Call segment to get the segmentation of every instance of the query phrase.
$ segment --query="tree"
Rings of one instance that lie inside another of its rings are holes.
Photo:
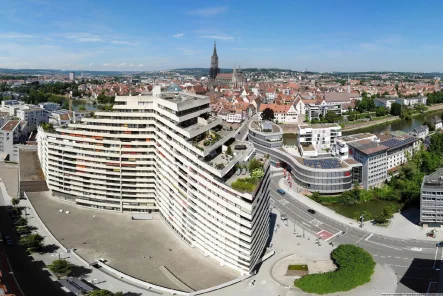
[[[398,103],[392,103],[391,105],[390,114],[394,116],[399,116],[401,115],[402,105],[401,105]]]
[[[79,106],[78,110],[81,111],[85,111],[86,109],[87,108],[83,105]]]
[[[43,244],[42,243],[44,239],[41,235],[37,234],[30,234],[30,235],[23,237],[19,240],[19,244],[31,252],[33,252],[37,251],[42,248]]]
[[[383,106],[380,106],[376,108],[376,116],[383,116],[387,114],[388,112],[387,108]]]
[[[267,120],[272,121],[274,118],[274,111],[271,109],[270,108],[266,108],[266,110],[265,108],[261,114],[262,121],[263,120]]]
[[[328,110],[325,116],[325,118],[329,123],[333,123],[339,120],[340,118],[341,117],[334,112],[335,111]]]
[[[13,224],[16,226],[26,226],[28,223],[27,219],[26,219],[22,217],[21,217]]]
[[[317,191],[313,192],[312,193],[309,197],[316,202],[320,203],[322,197],[320,193]]]
[[[231,146],[228,146],[226,151],[226,155],[228,155],[232,156],[233,154]]]
[[[47,267],[58,277],[56,278],[60,278],[62,276],[68,276],[71,272],[74,266],[73,264],[72,264],[68,261],[64,259],[58,259],[60,260],[55,260]]]
[[[11,202],[14,207],[16,207],[20,202],[21,201],[17,198],[12,198]]]
[[[248,168],[250,172],[252,172],[257,169],[262,169],[263,167],[263,165],[258,159],[254,158],[249,162]]]

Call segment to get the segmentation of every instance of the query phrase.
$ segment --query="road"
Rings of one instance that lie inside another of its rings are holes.
[[[24,295],[29,296],[51,295],[56,296],[64,296],[67,294],[57,287],[55,285],[49,277],[49,274],[42,270],[38,262],[34,262],[31,257],[27,255],[24,249],[18,245],[18,238],[11,221],[5,200],[1,190],[0,191],[0,231],[3,236],[7,235],[11,236],[14,245],[5,245],[4,249],[8,258],[15,277]],[[22,295],[18,290],[18,286],[15,290],[16,295]]]
[[[418,293],[435,292],[436,284],[438,281],[440,265],[443,263],[443,248],[437,248],[435,242],[429,241],[407,240],[397,239],[367,232],[333,220],[319,213],[311,214],[307,211],[309,208],[299,201],[289,191],[283,196],[276,192],[279,187],[278,183],[282,176],[281,174],[272,176],[272,181],[270,187],[271,201],[273,206],[280,212],[286,213],[290,221],[286,223],[287,227],[293,227],[298,226],[320,238],[319,242],[323,244],[328,244],[332,243],[334,247],[340,244],[353,244],[363,248],[373,255],[374,260],[379,263],[387,264],[391,266],[397,275],[398,281],[397,293]],[[280,227],[284,227],[285,222],[279,220]],[[296,235],[302,235],[300,232]]]

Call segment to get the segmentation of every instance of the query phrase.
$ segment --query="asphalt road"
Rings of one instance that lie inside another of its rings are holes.
[[[18,237],[12,224],[4,198],[0,190],[0,231],[3,237],[7,235],[11,236],[13,243],[12,245],[5,245],[4,248],[11,264],[11,268],[24,295],[29,296],[39,296],[43,295],[60,296],[66,296],[66,293],[56,286],[49,277],[49,274],[41,269],[41,263],[33,261],[31,257],[27,255],[24,249],[18,245]],[[21,295],[21,293],[17,293],[17,295]]]
[[[440,265],[443,263],[443,248],[437,248],[435,242],[430,241],[408,240],[397,239],[367,232],[333,220],[319,213],[311,214],[306,210],[310,209],[298,200],[288,192],[283,196],[275,191],[279,188],[278,181],[283,177],[279,175],[272,177],[270,188],[271,200],[272,204],[278,211],[287,215],[289,222],[279,221],[280,227],[295,227],[294,223],[306,231],[320,237],[320,235],[326,235],[318,241],[322,244],[328,244],[332,242],[335,248],[338,244],[353,244],[363,248],[373,255],[374,260],[379,263],[390,265],[397,274],[398,280],[397,293],[420,293],[435,292],[436,284],[438,282]],[[299,230],[295,235],[302,235]]]

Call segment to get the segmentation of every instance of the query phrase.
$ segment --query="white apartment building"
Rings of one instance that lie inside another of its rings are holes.
[[[241,123],[243,120],[243,111],[241,110],[237,110],[234,112],[229,112],[226,117],[226,121],[230,123]]]
[[[334,141],[334,139],[341,136],[341,129],[340,125],[333,123],[328,123],[326,124],[305,124],[299,125],[298,130],[298,144],[304,146],[310,143],[318,150],[329,149],[331,148],[331,145]]]
[[[96,112],[93,118],[82,118],[78,123],[56,128],[56,132],[45,132],[40,126],[37,138],[39,158],[50,189],[53,195],[84,206],[117,211],[158,212],[185,242],[217,260],[222,265],[229,266],[243,274],[250,273],[258,263],[267,241],[269,228],[269,191],[270,175],[269,164],[264,166],[264,175],[253,192],[240,192],[230,186],[237,163],[249,160],[255,152],[252,143],[235,141],[236,132],[221,127],[222,119],[210,116],[210,99],[205,96],[173,91],[161,92],[157,85],[151,93],[138,96],[117,96],[112,112]],[[233,155],[226,155],[227,146],[232,147]]]
[[[26,127],[26,122],[21,121],[17,120],[10,120],[1,127],[0,132],[0,161],[4,161],[19,162],[19,148],[15,144],[26,139],[27,132]]]
[[[420,203],[420,222],[423,227],[441,227],[443,224],[443,169],[440,169],[435,172],[429,175],[424,176],[423,181],[421,186]]]
[[[396,99],[396,103],[407,106],[414,106],[420,104],[426,105],[427,99],[426,95],[421,97],[407,98],[400,98]]]
[[[0,127],[3,127],[5,123],[9,121],[10,120],[10,116],[8,112],[0,112]]]
[[[31,105],[23,105],[17,110],[16,111],[16,115],[20,120],[25,121],[28,123],[28,131],[32,132],[33,131],[37,130],[37,126],[41,125],[41,123],[46,122],[48,122],[48,115],[46,111],[42,108]]]
[[[377,142],[379,142],[379,138],[375,135],[370,133],[360,133],[358,134],[357,134],[346,136],[339,137],[335,138],[333,143],[331,147],[331,152],[334,156],[343,160],[349,158],[349,149],[348,144],[356,141],[365,140],[369,140]]]
[[[420,147],[420,143],[418,138],[411,136],[407,135],[402,137],[396,137],[380,142],[381,145],[388,147],[387,154],[387,168],[388,170],[403,164],[407,162],[407,155],[412,156]]]
[[[24,102],[17,100],[5,100],[1,102],[1,111],[4,112],[8,112],[10,116],[16,116],[16,111],[21,108],[24,104]]]

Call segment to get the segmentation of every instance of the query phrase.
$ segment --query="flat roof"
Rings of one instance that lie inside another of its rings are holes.
[[[442,189],[443,189],[443,168],[440,168],[440,169],[433,173],[429,175],[426,175],[423,180],[423,188]]]
[[[336,138],[338,140],[340,140],[346,142],[350,142],[359,140],[369,138],[369,137],[373,137],[376,135],[369,133],[358,133],[360,134],[356,134],[344,136]]]
[[[295,158],[298,162],[299,163],[304,166],[317,169],[327,169],[325,170],[332,169],[345,168],[349,165],[339,160],[339,159],[333,157],[325,158],[313,158],[295,157]]]
[[[380,143],[370,140],[361,140],[353,142],[347,144],[354,148],[367,155],[373,154],[379,152],[390,149],[388,147],[380,144]]]
[[[395,137],[382,142],[380,142],[380,144],[387,147],[391,150],[391,149],[395,149],[400,147],[408,145],[417,141],[419,140],[415,137],[411,136],[405,136],[403,137]]]
[[[256,131],[264,133],[275,133],[282,132],[282,131],[281,127],[274,123],[270,121],[252,121],[250,125],[250,128]]]
[[[19,149],[20,181],[44,181],[45,179],[38,157],[38,152],[35,150]]]
[[[1,130],[6,131],[13,131],[19,123],[21,121],[17,120],[9,120],[1,129]]]

